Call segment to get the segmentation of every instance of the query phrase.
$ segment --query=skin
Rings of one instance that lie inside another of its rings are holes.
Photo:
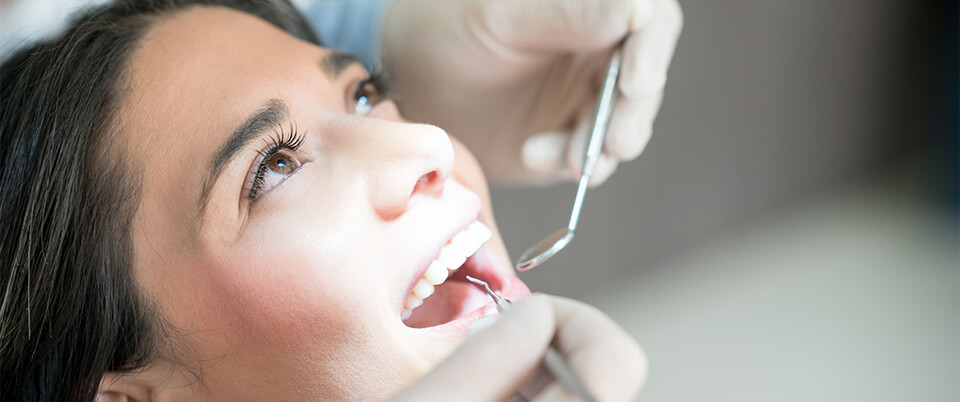
[[[155,302],[164,318],[177,329],[178,349],[194,357],[181,362],[202,372],[202,382],[190,384],[170,395],[225,400],[375,399],[390,395],[428,371],[464,341],[464,333],[408,328],[398,316],[412,283],[451,235],[477,217],[495,232],[486,246],[500,271],[512,275],[506,251],[494,224],[485,178],[468,150],[438,127],[405,122],[391,101],[380,102],[366,116],[354,112],[354,92],[368,73],[355,63],[333,78],[318,63],[331,51],[299,40],[253,16],[223,8],[194,7],[158,20],[130,59],[126,97],[118,113],[120,136],[116,147],[143,171],[142,202],[134,223],[135,276],[143,291]],[[288,104],[290,119],[305,136],[302,147],[287,154],[303,165],[253,202],[246,198],[249,178],[269,137],[254,140],[229,161],[212,188],[207,206],[201,215],[198,199],[213,156],[236,128],[271,98]],[[160,375],[171,367],[159,361],[139,376],[113,376],[104,381],[104,391],[148,394],[160,399],[180,375]]]

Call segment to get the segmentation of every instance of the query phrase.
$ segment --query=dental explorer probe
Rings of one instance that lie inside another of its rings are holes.
[[[585,402],[593,402],[597,400],[592,396],[560,353],[553,345],[548,347],[544,360],[544,364],[547,369],[559,382]],[[465,279],[477,285],[482,286],[489,296],[495,301],[498,311],[502,313],[510,307],[511,301],[503,297],[498,293],[492,290],[486,282],[472,277],[468,275]]]
[[[566,228],[556,231],[525,251],[517,262],[517,268],[521,271],[528,270],[546,261],[568,245],[574,237],[588,184],[600,157],[607,129],[612,113],[615,99],[614,95],[622,61],[622,42],[617,47],[612,56],[606,74],[598,101],[580,178],[574,204],[568,224]]]

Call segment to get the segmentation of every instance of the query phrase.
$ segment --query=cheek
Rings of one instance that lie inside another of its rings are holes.
[[[483,200],[485,205],[489,206],[489,201],[488,186],[485,177],[479,164],[474,156],[465,145],[455,138],[451,136],[450,138],[454,148],[455,162],[453,174],[459,181],[472,191],[480,195]]]
[[[248,341],[259,343],[298,343],[310,339],[334,343],[340,335],[362,332],[375,323],[382,305],[383,290],[377,288],[380,284],[369,277],[370,272],[356,267],[373,266],[373,262],[362,259],[365,254],[357,250],[356,233],[346,230],[319,230],[318,228],[338,225],[307,224],[311,219],[292,214],[279,220],[271,220],[261,225],[247,228],[247,233],[219,259],[214,280],[220,287],[230,315],[245,332]]]

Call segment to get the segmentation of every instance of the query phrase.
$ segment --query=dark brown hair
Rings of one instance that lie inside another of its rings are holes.
[[[0,306],[0,400],[92,400],[105,372],[137,370],[159,356],[164,339],[161,320],[137,287],[130,268],[133,254],[130,226],[138,206],[140,174],[136,161],[122,159],[113,142],[117,130],[113,114],[125,95],[124,66],[142,36],[159,17],[195,4],[226,6],[253,14],[300,38],[318,43],[313,33],[297,11],[285,0],[193,0],[121,1],[86,12],[59,37],[19,51],[3,63],[0,72],[0,290],[3,294]]]

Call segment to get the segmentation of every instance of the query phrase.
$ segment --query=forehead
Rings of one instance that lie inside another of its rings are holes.
[[[321,80],[317,63],[324,50],[299,40],[264,21],[246,13],[220,7],[195,6],[159,19],[144,37],[128,63],[126,92],[118,114],[120,143],[127,157],[139,164],[143,173],[143,196],[140,211],[149,220],[146,224],[184,242],[191,242],[196,221],[197,202],[209,159],[235,128],[268,99],[280,99],[294,105],[310,95],[310,101],[322,101],[315,94],[330,93],[317,86],[330,85]]]
[[[132,56],[127,71],[129,84],[120,115],[125,123],[123,132],[135,144],[137,139],[159,140],[200,130],[208,136],[230,129],[229,124],[255,108],[265,88],[276,87],[286,65],[273,59],[284,54],[302,53],[303,48],[308,46],[258,18],[241,12],[224,8],[195,6],[160,19],[147,33]],[[151,146],[147,153],[139,156],[148,157],[158,150]]]

